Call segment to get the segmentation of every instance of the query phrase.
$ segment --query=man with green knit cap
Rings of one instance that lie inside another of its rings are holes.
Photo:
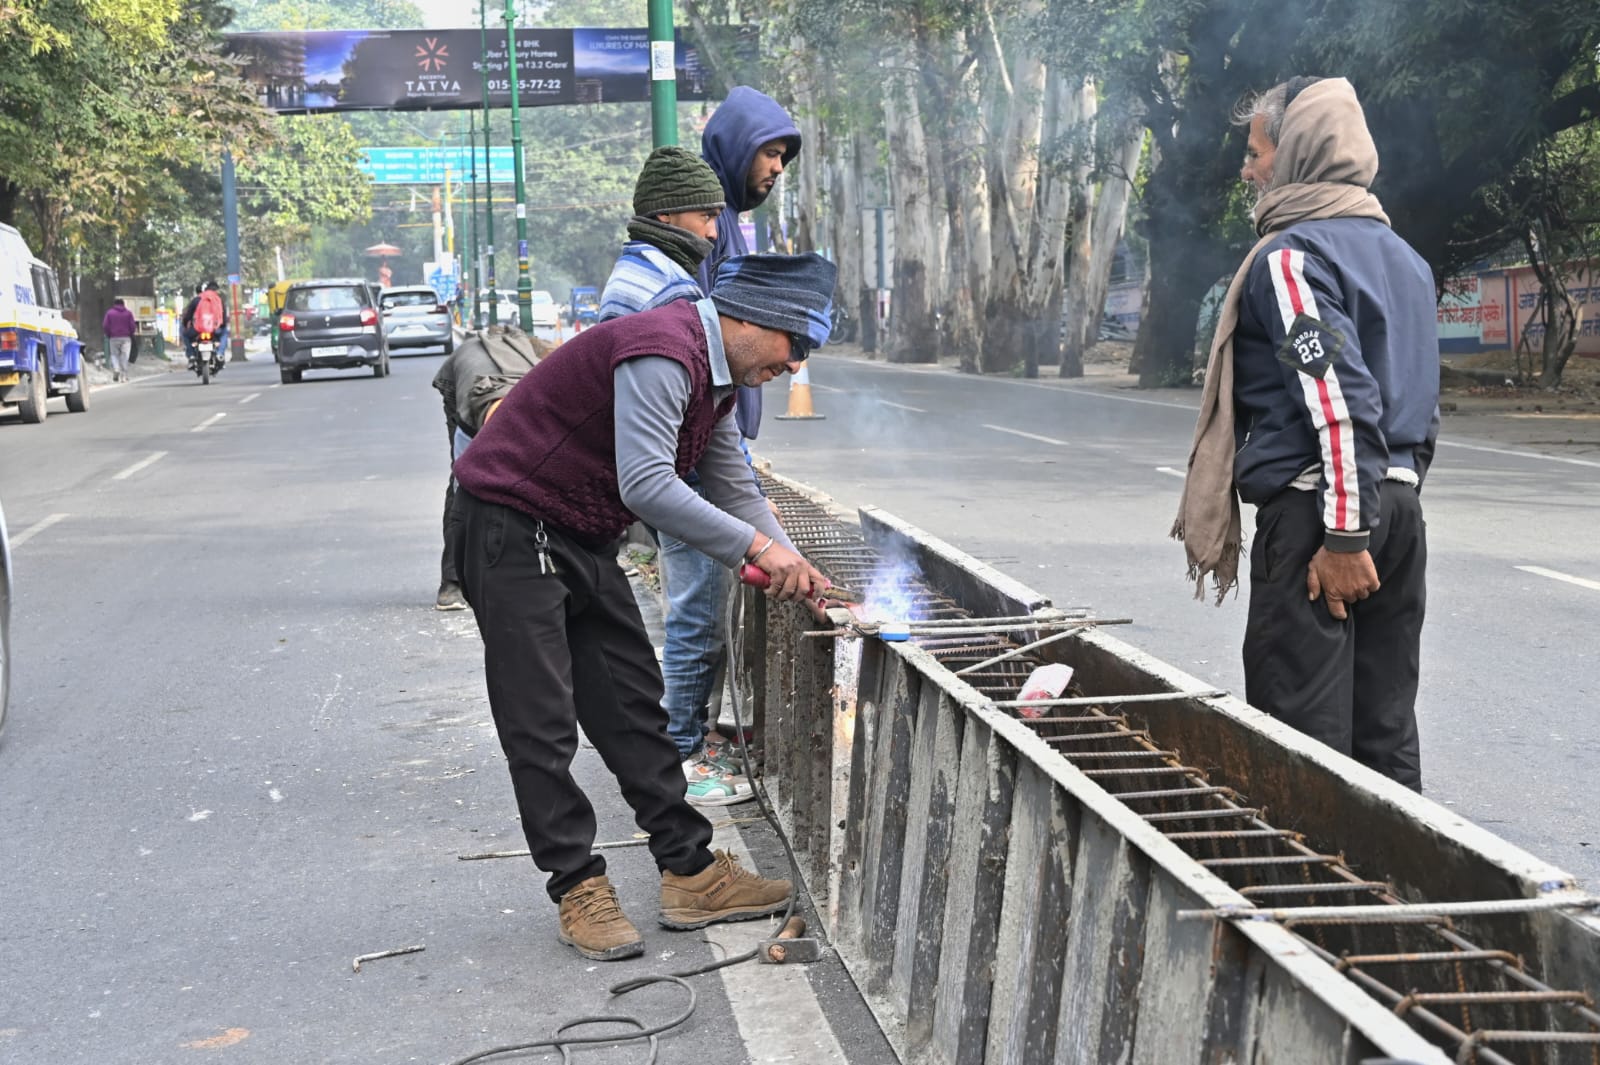
[[[637,181],[633,203],[635,214],[626,227],[629,237],[603,291],[599,321],[662,306],[679,298],[699,299],[705,295],[695,277],[700,264],[711,251],[718,216],[725,205],[720,181],[701,157],[674,145],[655,149],[648,158]]]

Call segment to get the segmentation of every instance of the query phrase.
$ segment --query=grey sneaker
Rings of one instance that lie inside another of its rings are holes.
[[[443,582],[440,587],[437,594],[435,605],[435,609],[441,611],[456,611],[468,609],[468,604],[459,585],[453,582]]]
[[[747,778],[729,770],[726,766],[708,759],[703,751],[683,763],[686,780],[686,798],[690,805],[704,807],[733,805],[749,801],[753,798],[752,786]]]

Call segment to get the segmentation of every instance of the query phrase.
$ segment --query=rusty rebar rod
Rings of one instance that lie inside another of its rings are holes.
[[[1254,886],[1238,889],[1240,894],[1249,897],[1271,895],[1378,893],[1390,891],[1392,886],[1385,882],[1373,881],[1354,881],[1352,882],[1310,883]]]
[[[1507,950],[1471,950],[1439,951],[1389,954],[1341,955],[1335,967],[1340,971],[1359,966],[1423,964],[1497,960],[1522,967],[1523,959]]]
[[[1575,894],[1568,896],[1543,896],[1529,899],[1489,900],[1407,904],[1281,908],[1228,907],[1206,910],[1181,910],[1176,913],[1179,920],[1212,919],[1285,921],[1292,919],[1302,921],[1324,918],[1342,919],[1369,918],[1377,924],[1396,916],[1417,916],[1438,917],[1511,915],[1554,910],[1591,910],[1600,908],[1600,898]],[[1302,891],[1305,887],[1297,886],[1291,890]]]
[[[1032,707],[1072,707],[1105,704],[1153,703],[1175,701],[1194,698],[1207,698],[1225,696],[1228,692],[1218,689],[1207,689],[1194,691],[1121,695],[1102,695],[1040,700],[1008,700],[995,702],[995,706],[1005,708]]]

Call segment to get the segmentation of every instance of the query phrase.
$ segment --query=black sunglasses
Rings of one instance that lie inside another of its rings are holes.
[[[802,362],[808,358],[811,348],[809,338],[803,338],[796,334],[790,333],[789,337],[791,352],[791,361]]]

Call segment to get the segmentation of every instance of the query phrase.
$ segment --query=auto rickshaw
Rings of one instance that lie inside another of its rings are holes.
[[[272,285],[267,291],[267,306],[271,323],[270,336],[271,349],[276,359],[279,345],[279,318],[284,306],[288,289],[297,282],[293,280],[284,280]]]

